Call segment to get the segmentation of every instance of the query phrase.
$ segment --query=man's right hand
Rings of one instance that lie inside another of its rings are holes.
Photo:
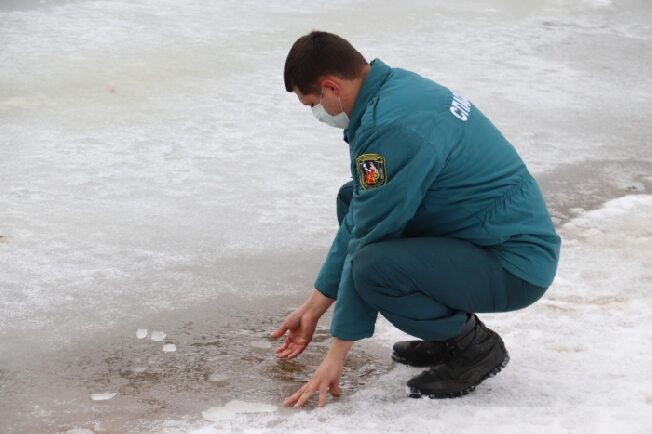
[[[272,339],[277,339],[289,331],[284,342],[276,351],[276,356],[280,359],[291,359],[302,353],[312,339],[315,330],[319,319],[328,308],[335,301],[326,297],[316,290],[313,290],[308,300],[301,306],[289,315],[286,318],[280,326],[271,335]]]

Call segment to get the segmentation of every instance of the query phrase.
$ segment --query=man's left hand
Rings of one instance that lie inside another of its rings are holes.
[[[339,385],[344,366],[344,358],[342,358],[328,354],[313,375],[309,382],[305,384],[296,392],[285,399],[283,403],[287,406],[302,407],[310,398],[315,392],[319,392],[319,397],[318,406],[322,407],[326,405],[327,392],[336,397],[340,396],[341,391]]]

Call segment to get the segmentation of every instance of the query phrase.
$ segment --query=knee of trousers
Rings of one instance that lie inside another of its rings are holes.
[[[352,200],[353,192],[353,181],[349,181],[341,186],[338,193],[336,203],[337,214],[339,223],[341,224],[345,216],[348,211],[350,204]]]
[[[376,298],[376,293],[381,286],[384,279],[386,264],[384,264],[382,251],[373,244],[359,249],[353,256],[351,260],[353,279],[355,288],[361,298],[369,302]]]
[[[352,198],[353,192],[353,181],[348,181],[341,186],[338,192],[338,199],[342,199],[345,203],[350,204]]]
[[[512,311],[525,308],[542,298],[547,289],[547,288],[538,287],[506,271],[505,270],[506,279],[505,279],[508,296],[505,311]]]

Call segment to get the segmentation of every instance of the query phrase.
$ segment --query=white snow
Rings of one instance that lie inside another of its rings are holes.
[[[146,338],[148,333],[148,329],[146,328],[138,328],[136,332],[136,336],[138,339],[142,339]]]
[[[112,399],[117,394],[115,393],[99,393],[95,394],[91,394],[90,396],[92,401],[103,401]]]
[[[609,7],[613,6],[613,4],[612,0],[583,0],[584,2],[589,4],[591,6],[597,8]]]
[[[176,348],[177,349],[175,344],[169,344],[171,343],[163,345],[162,350],[164,352],[176,352]]]
[[[243,415],[247,415],[259,413],[268,413],[276,411],[276,407],[272,405],[261,403],[234,400],[229,402],[222,407],[212,407],[202,412],[203,418],[210,421],[220,421],[232,419],[234,416]]]
[[[162,331],[157,330],[153,330],[151,333],[150,338],[152,341],[162,341],[166,338],[167,334]]]
[[[81,428],[74,428],[57,434],[95,434],[95,431],[93,430]],[[97,431],[100,432],[102,431]]]

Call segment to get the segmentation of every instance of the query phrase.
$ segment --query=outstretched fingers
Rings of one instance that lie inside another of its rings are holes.
[[[288,355],[288,358],[291,359],[297,357],[298,355],[302,353],[306,346],[307,345],[297,344],[294,347],[293,351]]]
[[[315,390],[314,386],[306,389],[300,396],[294,407],[302,407],[310,398],[315,391]]]
[[[296,402],[309,385],[309,383],[306,383],[296,392],[285,399],[283,403],[284,405],[289,406]]]
[[[326,404],[327,393],[328,389],[327,385],[323,384],[319,389],[319,399],[318,406],[323,408]]]
[[[277,354],[277,358],[282,359],[288,358],[288,357],[293,351],[293,349],[291,348],[287,348],[282,352]]]
[[[318,387],[312,382],[304,384],[298,391],[286,398],[283,402],[284,406],[302,407],[311,397],[315,392],[319,392],[318,406],[323,408],[326,404],[327,396],[329,392],[334,396],[339,396],[340,394],[339,386],[334,387],[324,384]]]
[[[339,385],[340,379],[340,377],[337,377],[333,382],[329,384],[329,391],[333,397],[339,397],[341,394],[341,390]]]
[[[284,343],[275,350],[277,356],[286,351],[290,343],[289,339],[286,339]]]
[[[303,352],[307,345],[308,344],[300,344],[290,340],[288,340],[285,344],[280,347],[276,351],[276,356],[281,359],[285,358],[290,359],[296,357]]]
[[[270,334],[271,339],[276,339],[284,335],[286,331],[290,330],[289,329],[284,322],[281,326],[278,327],[275,331]]]

